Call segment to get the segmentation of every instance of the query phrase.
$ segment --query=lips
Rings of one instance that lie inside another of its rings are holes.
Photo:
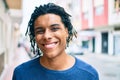
[[[50,49],[50,48],[54,48],[56,46],[57,42],[55,42],[51,43],[43,44],[44,47]]]

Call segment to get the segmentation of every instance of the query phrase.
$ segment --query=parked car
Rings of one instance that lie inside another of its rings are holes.
[[[67,46],[66,52],[71,55],[83,55],[84,53],[82,52],[84,52],[82,48],[76,44],[71,44],[71,46],[70,44],[68,48]]]

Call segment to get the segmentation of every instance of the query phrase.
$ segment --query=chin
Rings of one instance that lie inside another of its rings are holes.
[[[50,53],[51,52],[48,53],[44,53],[43,56],[51,59],[55,58],[60,55],[52,52]]]

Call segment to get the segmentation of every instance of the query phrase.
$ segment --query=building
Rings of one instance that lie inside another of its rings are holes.
[[[81,0],[81,24],[82,26],[81,31],[95,32],[91,35],[87,34],[83,37],[87,38],[85,40],[83,39],[82,41],[83,47],[87,45],[88,49],[92,52],[105,54],[112,55],[119,55],[120,53],[120,47],[117,45],[120,45],[120,0]],[[82,34],[81,32],[80,34]]]
[[[17,43],[19,32],[19,25],[21,22],[22,17],[21,4],[21,0],[0,0],[0,74],[2,73],[5,67],[7,67],[7,65],[12,63],[12,59],[14,55],[13,53],[15,52],[15,49],[17,45]]]

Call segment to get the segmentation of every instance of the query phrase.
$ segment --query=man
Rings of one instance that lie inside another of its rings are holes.
[[[14,80],[99,80],[97,71],[91,66],[88,64],[78,59],[77,58],[67,54],[65,51],[66,48],[70,41],[72,40],[73,36],[76,36],[76,31],[74,30],[69,17],[71,16],[61,7],[53,3],[47,3],[49,4],[41,5],[35,9],[31,16],[31,18],[28,24],[28,28],[26,34],[29,34],[31,45],[33,49],[33,52],[39,57],[37,57],[34,59],[24,63],[20,65],[14,70],[13,79]]]

